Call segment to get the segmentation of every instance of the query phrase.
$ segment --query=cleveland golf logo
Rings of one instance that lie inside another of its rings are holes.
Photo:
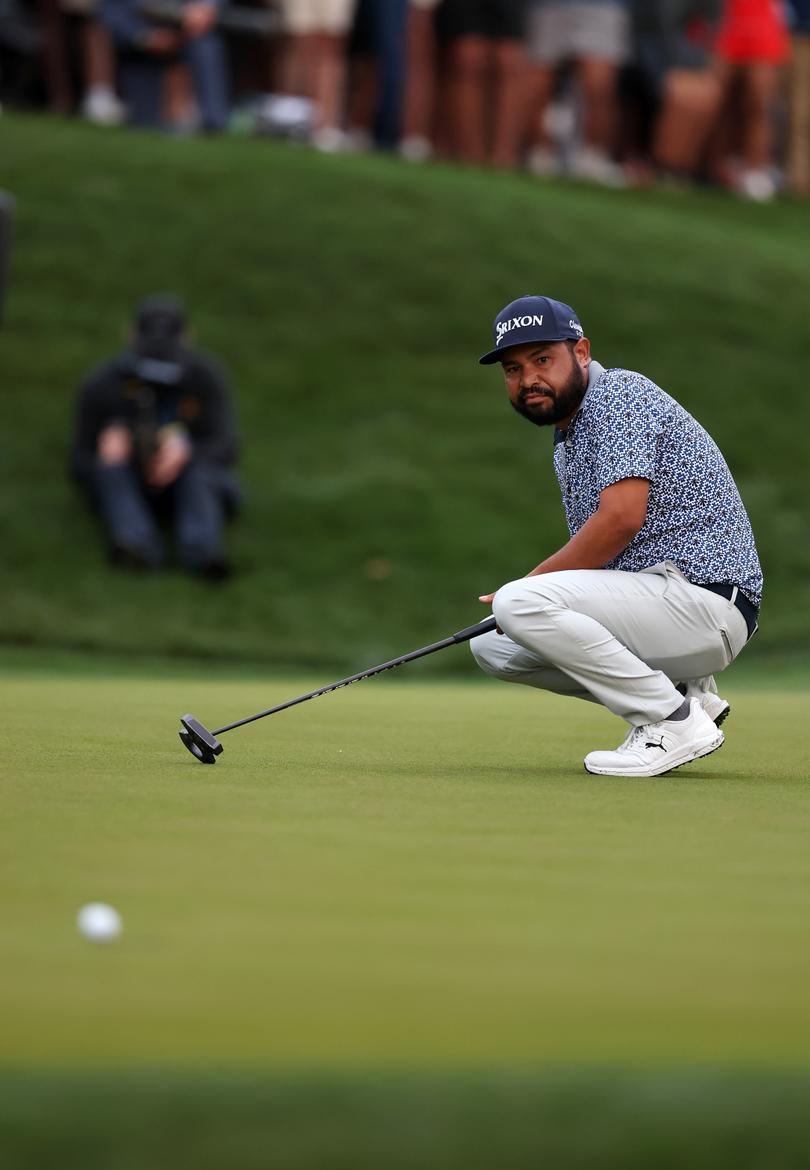
[[[497,333],[496,345],[499,345],[505,335],[514,329],[521,328],[525,328],[533,325],[541,327],[544,319],[544,315],[526,315],[519,317],[515,317],[507,321],[499,322],[496,327]]]

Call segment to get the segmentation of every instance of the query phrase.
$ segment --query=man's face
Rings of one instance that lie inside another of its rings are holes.
[[[512,347],[503,354],[502,366],[510,401],[515,410],[534,424],[540,426],[567,424],[582,402],[588,385],[588,365],[590,358],[590,345],[586,338],[572,346],[564,342],[530,343]]]

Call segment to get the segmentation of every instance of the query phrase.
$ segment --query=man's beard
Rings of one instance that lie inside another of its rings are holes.
[[[588,374],[576,362],[572,354],[572,369],[570,377],[559,390],[535,389],[522,386],[517,402],[510,400],[511,405],[521,415],[537,426],[546,426],[555,424],[573,414],[581,404],[588,386]],[[544,394],[544,401],[528,404],[525,399],[532,394]]]

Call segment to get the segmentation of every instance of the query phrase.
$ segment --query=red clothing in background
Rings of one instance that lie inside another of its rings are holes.
[[[780,0],[726,0],[716,46],[718,56],[723,60],[735,64],[769,63],[782,64],[788,60],[790,53],[790,45],[784,10]]]

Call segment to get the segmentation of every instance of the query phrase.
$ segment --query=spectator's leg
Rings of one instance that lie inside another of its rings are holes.
[[[279,87],[279,92],[292,95],[302,95],[311,96],[311,54],[310,37],[305,34],[290,33],[286,37],[281,57]]]
[[[718,87],[718,108],[709,136],[707,147],[707,174],[711,181],[722,187],[731,188],[734,183],[734,172],[733,159],[737,156],[736,134],[741,118],[739,111],[739,69],[733,62],[719,59],[714,62],[713,71]]]
[[[798,35],[793,38],[793,54],[791,70],[788,157],[788,175],[790,190],[798,196],[810,196],[810,35]]]
[[[557,163],[552,142],[546,127],[546,115],[553,95],[556,76],[556,71],[552,67],[535,65],[530,67],[527,84],[528,92],[526,107],[528,114],[527,140],[528,146],[527,163],[530,171],[539,176],[551,174],[557,170]]]
[[[525,145],[529,130],[526,114],[529,85],[529,67],[523,46],[519,41],[501,40],[495,42],[495,109],[491,158],[495,166],[506,168],[516,167],[521,150]]]
[[[622,169],[615,161],[617,142],[619,68],[611,62],[584,57],[578,64],[578,77],[583,98],[583,117],[582,144],[574,154],[571,165],[572,173],[579,178],[612,186],[624,185],[625,178]]]
[[[67,114],[71,113],[74,105],[74,97],[70,74],[69,52],[66,21],[58,0],[38,0],[38,11],[40,27],[42,32],[42,53],[49,109],[52,113]]]
[[[749,169],[767,169],[773,164],[773,114],[780,81],[780,70],[775,66],[764,62],[747,66],[745,77],[746,128],[744,142],[744,162]]]
[[[345,52],[347,39],[344,35],[325,32],[319,32],[305,36],[308,58],[310,95],[316,104],[318,113],[314,141],[319,148],[328,152],[341,149],[343,144],[344,107],[347,70]]]
[[[457,38],[448,48],[449,92],[448,98],[452,133],[456,156],[464,161],[481,165],[487,160],[487,88],[490,59],[490,43],[485,38],[471,35]]]
[[[126,566],[157,568],[162,564],[163,552],[160,537],[141,484],[131,464],[105,465],[99,463],[92,470],[89,480],[84,482],[93,503],[99,513],[109,542],[111,559]]]
[[[716,74],[708,70],[693,71],[678,69],[670,72],[666,79],[663,105],[656,127],[654,149],[654,160],[657,166],[672,175],[687,178],[693,177],[705,152],[706,144],[718,114],[722,95]]]
[[[613,63],[595,59],[584,59],[578,63],[578,75],[584,104],[583,119],[583,138],[586,145],[605,155],[611,155],[614,146],[616,131],[618,69]]]
[[[433,10],[412,6],[408,14],[407,35],[407,56],[406,81],[404,99],[402,153],[408,158],[419,162],[431,153],[437,84],[436,73],[436,59],[437,51]]]
[[[88,120],[101,125],[117,125],[123,120],[124,110],[115,93],[115,58],[113,46],[107,29],[91,16],[83,20],[81,32],[84,80],[84,96],[81,110]]]
[[[346,89],[346,123],[347,129],[344,145],[351,150],[366,150],[372,148],[380,79],[380,64],[376,41],[377,27],[380,17],[378,10],[379,0],[361,0],[357,6],[347,48],[348,62]]]
[[[347,138],[350,149],[359,150],[370,149],[373,144],[373,133],[380,77],[379,65],[375,55],[367,53],[352,54],[348,87],[347,114]]]
[[[178,562],[188,571],[203,573],[218,577],[227,575],[229,568],[223,545],[223,535],[226,494],[230,477],[225,469],[197,460],[188,465],[171,489]]]
[[[400,139],[406,71],[406,36],[408,8],[408,0],[377,0],[375,14],[376,52],[379,70],[379,96],[375,127],[376,142],[385,149],[393,149]]]
[[[178,130],[196,128],[201,118],[188,65],[180,59],[166,68],[164,78],[162,100],[162,119],[165,124]]]
[[[222,131],[227,127],[229,115],[229,104],[226,62],[223,43],[218,33],[210,32],[187,41],[185,53],[190,67],[203,127],[207,131]]]
[[[150,58],[145,54],[125,54],[119,60],[119,75],[122,92],[127,109],[127,123],[140,128],[160,128],[162,124],[162,88],[165,63],[159,60]]]
[[[744,82],[743,167],[737,180],[737,190],[743,197],[759,202],[769,201],[776,193],[776,184],[773,172],[774,156],[774,129],[773,125],[774,109],[780,81],[780,69],[771,63],[753,63],[746,66],[743,73]]]

